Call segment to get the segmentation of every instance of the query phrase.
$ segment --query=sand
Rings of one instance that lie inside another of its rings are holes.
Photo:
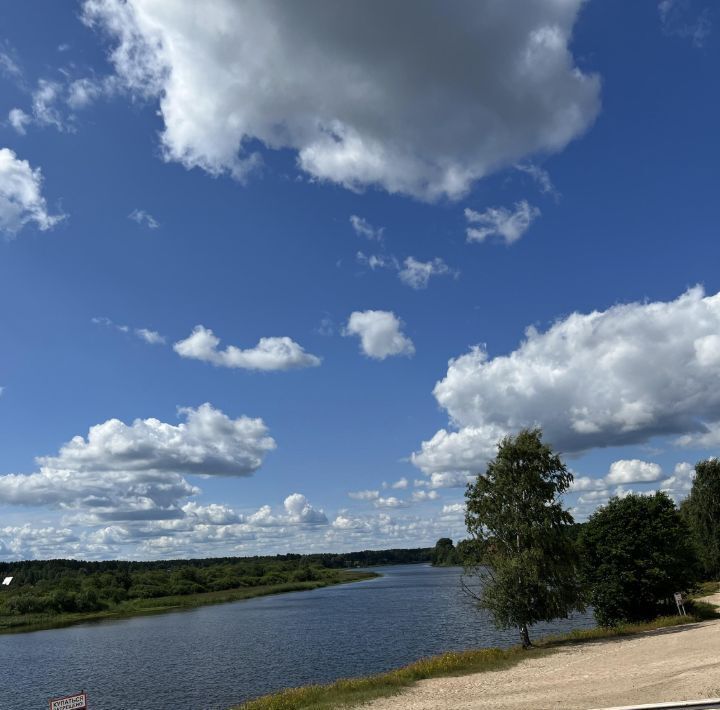
[[[570,710],[699,699],[720,698],[720,619],[703,623],[648,632],[636,637],[595,642],[562,648],[549,655],[528,659],[507,670],[421,681],[400,695],[374,701],[362,706],[364,710],[421,710],[456,709],[534,710],[557,709]],[[720,593],[706,599],[720,606]]]

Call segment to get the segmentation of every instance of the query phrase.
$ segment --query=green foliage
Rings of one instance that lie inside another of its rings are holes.
[[[451,566],[459,564],[459,558],[455,547],[451,538],[440,538],[433,549],[432,554],[432,562],[433,566]]]
[[[591,516],[580,535],[579,544],[582,557],[582,573],[598,623],[603,626],[611,626],[619,623],[649,620],[663,611],[667,613],[674,609],[673,592],[689,590],[697,579],[697,561],[687,525],[666,493],[659,492],[651,496],[632,494],[622,498],[614,498]]]
[[[479,541],[473,538],[470,538],[459,541],[456,547],[456,555],[458,560],[458,564],[468,568],[474,568],[481,564],[484,553],[484,545]]]
[[[523,430],[515,437],[507,437],[500,442],[496,458],[489,463],[485,475],[479,475],[475,483],[468,486],[466,522],[468,530],[481,552],[480,564],[465,567],[470,576],[480,577],[480,589],[476,596],[481,607],[491,612],[497,625],[502,628],[518,627],[524,646],[529,645],[528,625],[566,616],[580,605],[576,555],[571,536],[572,516],[563,509],[559,498],[569,487],[572,477],[559,457],[543,442],[540,430]]]
[[[346,581],[349,577],[337,570],[377,564],[430,561],[430,547],[405,550],[364,551],[344,554],[280,555],[272,557],[220,558],[147,562],[112,561],[90,562],[75,560],[41,560],[0,563],[0,576],[14,576],[13,583],[0,591],[0,630],[38,623],[53,625],[53,618],[72,617],[83,614],[110,615],[144,607],[146,600],[152,608],[165,608],[164,600],[175,600],[170,606],[186,606],[176,600],[185,598],[206,598],[214,601],[213,594],[249,589],[249,594],[230,594],[233,599],[279,591],[293,591]]]
[[[690,527],[704,572],[709,577],[720,577],[720,460],[712,458],[697,463],[695,467],[695,477],[690,495],[683,503],[681,510]]]

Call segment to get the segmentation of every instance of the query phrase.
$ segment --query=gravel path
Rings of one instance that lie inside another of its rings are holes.
[[[362,706],[364,710],[529,710],[584,710],[603,707],[720,697],[720,620],[648,632],[638,637],[595,642],[560,649],[551,655],[529,659],[507,670],[421,681],[401,695],[372,702]],[[706,599],[720,606],[720,593]]]

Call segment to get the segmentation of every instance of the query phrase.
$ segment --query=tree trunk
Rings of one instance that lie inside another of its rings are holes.
[[[530,640],[529,635],[528,628],[526,624],[522,624],[520,627],[520,633],[523,650],[532,647],[532,644]]]

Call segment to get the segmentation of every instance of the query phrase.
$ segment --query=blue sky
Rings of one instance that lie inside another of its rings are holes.
[[[90,0],[84,3],[9,3],[0,8],[0,285],[4,336],[0,356],[0,558],[67,556],[137,558],[416,546],[463,534],[463,487],[468,475],[481,471],[498,438],[526,426],[542,425],[547,441],[562,451],[580,483],[566,501],[580,520],[614,493],[666,489],[678,500],[688,493],[694,461],[715,454],[720,443],[720,304],[717,179],[719,125],[717,7],[701,0],[664,0],[658,3],[549,1],[426,3],[369,8],[366,3],[209,3]]]

